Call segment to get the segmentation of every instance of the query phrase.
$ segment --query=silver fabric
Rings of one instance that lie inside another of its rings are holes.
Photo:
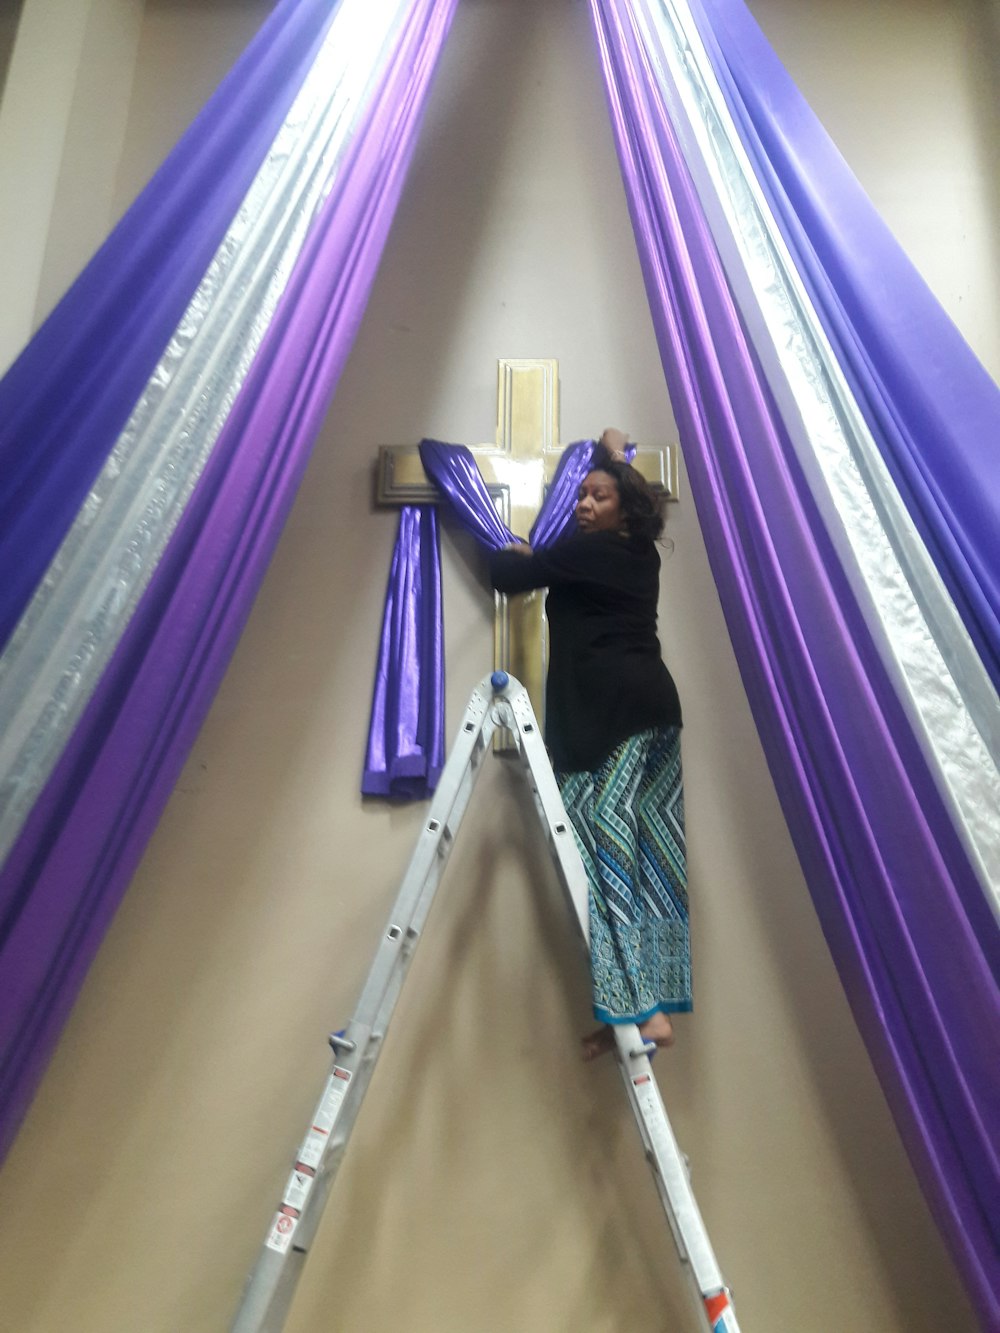
[[[972,641],[908,513],[835,356],[746,155],[686,0],[650,0],[641,19],[688,163],[734,293],[806,475],[866,619],[994,911],[1000,911],[1000,701]]]
[[[107,665],[208,460],[258,350],[308,234],[312,220],[330,188],[410,0],[341,0],[325,41],[242,204],[80,512],[0,659],[0,861],[6,856]]]

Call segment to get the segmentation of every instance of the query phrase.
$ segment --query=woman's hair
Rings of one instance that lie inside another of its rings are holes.
[[[629,464],[614,457],[599,443],[595,449],[589,469],[603,471],[610,475],[617,485],[623,516],[629,535],[647,537],[654,541],[661,536],[665,525],[667,498],[664,492],[653,488],[639,472]]]

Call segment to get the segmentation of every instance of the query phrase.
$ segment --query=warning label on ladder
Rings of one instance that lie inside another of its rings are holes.
[[[285,1253],[289,1248],[295,1228],[298,1222],[298,1215],[283,1207],[278,1212],[266,1241],[267,1247],[280,1253]]]
[[[283,1204],[300,1212],[303,1208],[314,1181],[314,1171],[295,1168],[291,1173],[283,1195]]]
[[[336,1066],[332,1071],[314,1115],[312,1124],[301,1147],[295,1166],[286,1184],[281,1205],[265,1242],[267,1247],[279,1253],[287,1253],[301,1212],[305,1205],[342,1104],[352,1076],[349,1070]]]
[[[350,1071],[338,1066],[329,1077],[309,1131],[299,1153],[298,1164],[314,1169],[318,1168],[347,1091],[352,1076]]]

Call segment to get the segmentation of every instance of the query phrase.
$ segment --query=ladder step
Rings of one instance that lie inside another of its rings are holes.
[[[644,1055],[651,1059],[655,1055],[658,1049],[655,1041],[651,1040],[641,1044],[630,1052],[633,1058]]]

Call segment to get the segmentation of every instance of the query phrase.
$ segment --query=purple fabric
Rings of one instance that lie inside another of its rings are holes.
[[[500,520],[472,452],[466,447],[425,439],[420,446],[420,457],[426,471],[462,527],[489,549],[499,549],[516,538]],[[529,537],[530,544],[545,547],[557,540],[575,524],[573,515],[580,484],[589,470],[596,446],[594,441],[582,441],[565,447]],[[628,446],[625,453],[630,459],[635,456],[635,446]]]
[[[437,527],[427,519],[418,524],[416,507],[403,510],[387,589],[361,794],[406,799],[424,799],[434,791],[442,769],[444,749],[443,613],[440,594],[440,570]],[[516,539],[500,519],[471,449],[426,439],[421,442],[420,453],[424,469],[462,528],[488,549],[499,549]],[[532,531],[531,544],[549,545],[572,525],[577,490],[593,456],[594,442],[584,441],[566,448]]]
[[[580,485],[589,471],[597,444],[593,441],[581,441],[566,447],[561,456],[553,479],[547,490],[544,502],[529,535],[529,545],[543,549],[551,545],[575,529],[574,511]],[[636,445],[627,445],[624,452],[626,461],[632,462],[636,453]]]
[[[98,944],[161,812],[234,648],[278,536],[362,314],[399,195],[431,76],[456,0],[415,0],[344,164],[320,213],[254,365],[169,547],[66,751],[0,874],[2,900],[12,905],[0,944],[0,1056],[0,1148],[6,1149],[22,1117]]]
[[[5,644],[105,461],[268,150],[329,25],[334,7],[326,0],[281,0],[241,59],[64,298],[0,382],[0,645]]]
[[[567,447],[562,453],[551,483],[547,490],[544,503],[532,527],[528,540],[530,546],[543,549],[576,529],[574,511],[580,485],[589,471],[596,446],[595,441],[582,441]]]
[[[742,0],[691,0],[691,6],[747,151],[879,446],[998,690],[1000,686],[1000,561],[996,560],[1000,519],[1000,392],[902,250],[768,44]]]
[[[483,545],[490,549],[499,549],[516,539],[501,520],[471,451],[466,447],[425,439],[420,444],[420,457],[426,473],[437,488],[461,526]]]
[[[430,506],[404,506],[388,582],[362,787],[362,794],[408,800],[424,798],[436,788],[444,760],[444,675],[440,561],[436,509]]]
[[[439,536],[434,506],[408,507],[403,509],[387,589],[361,791],[363,795],[407,800],[424,799],[435,791],[444,760],[444,713],[443,608],[441,603]],[[485,546],[496,549],[515,539],[500,519],[470,449],[425,439],[419,447],[423,467],[463,528]]]
[[[632,26],[629,0],[591,0],[621,164],[650,303],[698,512],[734,647],[781,802],[824,930],[856,1018],[928,1199],[989,1328],[997,1324],[1000,1187],[995,1148],[1000,1139],[1000,1016],[995,979],[997,934],[979,886],[844,577],[745,335],[648,61]]]

